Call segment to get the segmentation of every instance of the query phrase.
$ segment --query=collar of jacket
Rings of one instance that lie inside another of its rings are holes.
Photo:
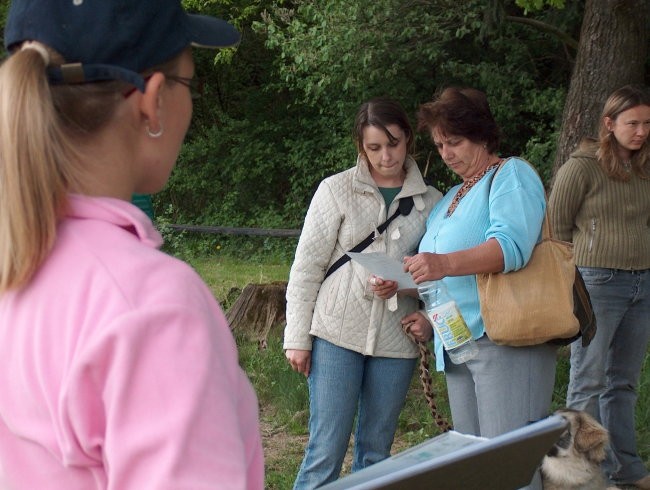
[[[427,193],[427,185],[425,184],[418,166],[414,159],[408,155],[405,162],[406,176],[400,192],[395,199],[398,199],[409,196],[413,196],[415,208],[419,211],[423,211],[425,204],[421,194]],[[380,195],[377,185],[371,175],[367,161],[360,155],[357,158],[357,162],[354,174],[353,185],[354,191],[362,193],[367,192],[371,192]]]

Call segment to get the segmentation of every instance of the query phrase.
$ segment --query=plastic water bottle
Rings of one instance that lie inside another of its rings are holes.
[[[421,284],[418,288],[419,295],[424,303],[429,318],[452,362],[456,364],[461,364],[475,357],[478,352],[478,346],[474,340],[455,302],[448,292],[446,287],[442,281],[434,281]]]

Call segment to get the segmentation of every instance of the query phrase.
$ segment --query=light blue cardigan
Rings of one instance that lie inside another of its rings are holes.
[[[446,216],[447,210],[460,185],[455,186],[438,202],[429,215],[426,232],[419,246],[419,252],[447,253],[472,248],[494,237],[499,242],[504,256],[504,272],[518,270],[527,264],[534,247],[541,237],[541,229],[546,206],[544,188],[540,178],[532,167],[522,159],[514,157],[506,161],[495,176],[496,169],[489,172],[464,196],[451,216]],[[475,275],[444,277],[443,282],[456,302],[475,339],[481,338],[485,332],[481,316],[476,279]],[[436,335],[434,341],[437,371],[444,371],[443,345]]]

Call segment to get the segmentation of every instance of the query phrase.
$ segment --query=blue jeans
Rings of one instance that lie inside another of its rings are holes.
[[[294,485],[294,489],[313,489],[338,479],[347,449],[356,414],[357,420],[352,471],[356,471],[389,457],[399,415],[405,401],[417,359],[403,359],[365,356],[315,337],[312,347],[312,363],[308,380],[310,399],[309,438],[304,458]]]
[[[637,388],[650,336],[650,270],[632,272],[602,268],[579,267],[590,295],[597,322],[597,333],[589,346],[584,349],[579,341],[572,344],[570,378],[567,401],[569,407],[586,411],[602,423],[609,432],[611,452],[603,466],[611,481],[619,483],[631,483],[644,477],[648,472],[638,454],[636,442],[634,416],[637,397]]]

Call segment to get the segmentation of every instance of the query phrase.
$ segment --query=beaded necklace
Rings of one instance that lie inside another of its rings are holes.
[[[464,182],[454,197],[447,211],[446,216],[449,217],[455,210],[461,200],[478,181],[483,177],[490,171],[496,168],[500,165],[501,161],[500,159],[498,162],[489,166],[481,172],[468,180]]]

